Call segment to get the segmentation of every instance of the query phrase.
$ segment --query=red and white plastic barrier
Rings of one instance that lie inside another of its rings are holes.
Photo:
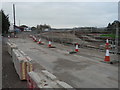
[[[109,51],[110,47],[109,49],[109,42],[107,38],[106,43],[106,52],[104,61],[107,62],[105,61],[109,62],[110,60],[110,56]]]
[[[75,51],[78,52],[79,51],[78,48],[78,43],[76,43]]]

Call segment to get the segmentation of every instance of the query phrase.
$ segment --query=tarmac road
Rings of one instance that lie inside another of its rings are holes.
[[[10,55],[8,54],[6,45],[3,41],[2,47],[3,45],[2,50],[2,57],[3,55],[2,60],[2,87],[3,89],[8,88],[12,88],[9,90],[14,90],[12,89],[16,90],[16,88],[26,88],[27,84],[26,81],[20,81],[20,80],[16,72],[11,59],[12,59]]]

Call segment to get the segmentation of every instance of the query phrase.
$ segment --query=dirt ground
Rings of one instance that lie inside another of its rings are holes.
[[[12,59],[10,55],[8,54],[7,49],[7,48],[4,42],[2,44],[2,86],[3,90],[7,88],[9,88],[9,90],[14,90],[12,89],[16,90],[16,88],[27,88],[27,84],[26,81],[20,81],[20,80],[16,72],[11,59]]]

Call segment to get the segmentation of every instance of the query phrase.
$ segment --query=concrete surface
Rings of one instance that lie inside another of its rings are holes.
[[[17,44],[19,48],[25,52],[29,56],[34,60],[38,62],[40,64],[46,69],[58,77],[58,78],[76,88],[118,88],[118,68],[119,67],[108,64],[100,62],[100,60],[103,60],[103,58],[99,57],[99,52],[96,53],[98,59],[97,60],[95,56],[88,55],[87,53],[83,55],[84,54],[74,55],[67,54],[64,47],[61,48],[63,49],[55,48],[49,48],[48,49],[47,44],[43,45],[39,45],[36,43],[32,41],[33,40],[25,37],[24,38],[24,39],[17,38],[15,39],[11,39],[11,41]],[[89,52],[89,51],[90,50],[86,51]],[[57,47],[57,44],[56,45]]]

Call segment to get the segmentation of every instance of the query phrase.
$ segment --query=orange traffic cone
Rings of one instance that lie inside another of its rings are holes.
[[[41,44],[41,37],[37,43],[40,44]]]
[[[106,53],[104,61],[110,61],[109,50],[108,48],[106,51]]]
[[[51,45],[51,41],[49,40],[48,48],[49,47],[53,46]]]
[[[76,43],[76,46],[75,51],[78,52],[79,51],[78,48],[78,43]]]
[[[106,46],[109,46],[109,41],[110,40],[106,39]]]
[[[106,43],[106,53],[104,61],[108,61],[106,62],[110,61],[109,48],[109,42],[107,38]]]

